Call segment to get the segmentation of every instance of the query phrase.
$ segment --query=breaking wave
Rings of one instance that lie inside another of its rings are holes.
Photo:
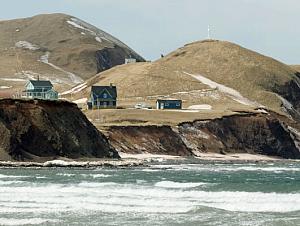
[[[90,182],[82,182],[76,185],[71,185],[67,186],[58,184],[45,186],[11,187],[0,187],[0,213],[40,213],[49,212],[51,213],[69,211],[99,211],[108,213],[119,212],[170,213],[186,213],[194,210],[200,207],[207,207],[220,209],[229,211],[246,212],[283,212],[300,211],[300,193],[289,194],[279,193],[245,192],[212,191],[192,190],[185,190],[181,188],[200,189],[196,187],[203,185],[203,183],[183,183],[168,181],[155,182],[155,187],[151,186],[126,184],[119,184],[111,182],[100,183]]]
[[[184,183],[169,181],[160,181],[162,182],[158,182],[154,185],[157,187],[170,188],[190,188],[197,187],[202,185],[206,185],[208,183]]]
[[[37,218],[22,219],[4,218],[0,218],[0,225],[14,226],[21,225],[36,225],[50,223],[56,223],[59,221],[51,219]]]

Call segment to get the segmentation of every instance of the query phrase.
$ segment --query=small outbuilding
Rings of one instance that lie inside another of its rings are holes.
[[[126,58],[125,60],[125,64],[135,63],[138,61],[134,58]]]
[[[87,102],[88,108],[89,109],[99,109],[112,108],[116,108],[117,104],[117,88],[111,84],[109,85],[111,86],[92,86],[91,88],[91,92],[89,101]]]
[[[182,109],[182,100],[174,99],[158,99],[156,102],[157,109]]]

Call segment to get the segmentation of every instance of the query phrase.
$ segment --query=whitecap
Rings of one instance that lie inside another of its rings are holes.
[[[41,218],[29,218],[23,219],[5,218],[0,218],[0,225],[5,225],[10,226],[10,225],[14,226],[19,225],[34,225],[50,223],[55,223],[60,222],[57,220]]]
[[[27,178],[31,176],[27,176],[13,175],[8,175],[0,174],[0,178]]]
[[[0,185],[5,185],[20,184],[25,182],[27,181],[0,181]]]
[[[84,187],[92,187],[92,188],[96,187],[111,186],[117,185],[116,183],[112,182],[105,182],[99,183],[101,182],[97,183],[99,182],[89,182],[85,181],[80,183],[77,185]]]
[[[156,187],[171,188],[191,188],[196,187],[207,184],[208,183],[200,183],[202,182],[194,183],[190,183],[192,182],[186,183],[179,182],[167,181],[160,181],[155,184]]]
[[[84,177],[100,178],[104,178],[111,177],[111,175],[103,174],[79,174]]]

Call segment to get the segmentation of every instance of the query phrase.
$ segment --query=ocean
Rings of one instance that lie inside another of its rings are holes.
[[[0,225],[141,225],[146,226],[165,225],[212,225],[233,226],[237,225],[262,226],[271,226],[300,225],[300,162],[238,163],[204,162],[192,159],[174,161],[150,162],[148,167],[124,168],[115,169],[111,168],[81,169],[77,168],[0,168]]]

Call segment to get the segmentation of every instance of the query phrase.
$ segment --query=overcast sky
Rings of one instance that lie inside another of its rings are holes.
[[[130,46],[145,58],[151,60],[158,58],[162,52],[166,54],[190,42],[207,38],[207,26],[210,25],[212,30],[212,38],[217,39],[231,41],[282,61],[288,64],[300,64],[300,31],[298,23],[300,22],[300,0],[295,0],[1,0],[0,19],[8,19],[32,16],[38,14],[60,12],[70,14],[86,21],[113,35]]]

